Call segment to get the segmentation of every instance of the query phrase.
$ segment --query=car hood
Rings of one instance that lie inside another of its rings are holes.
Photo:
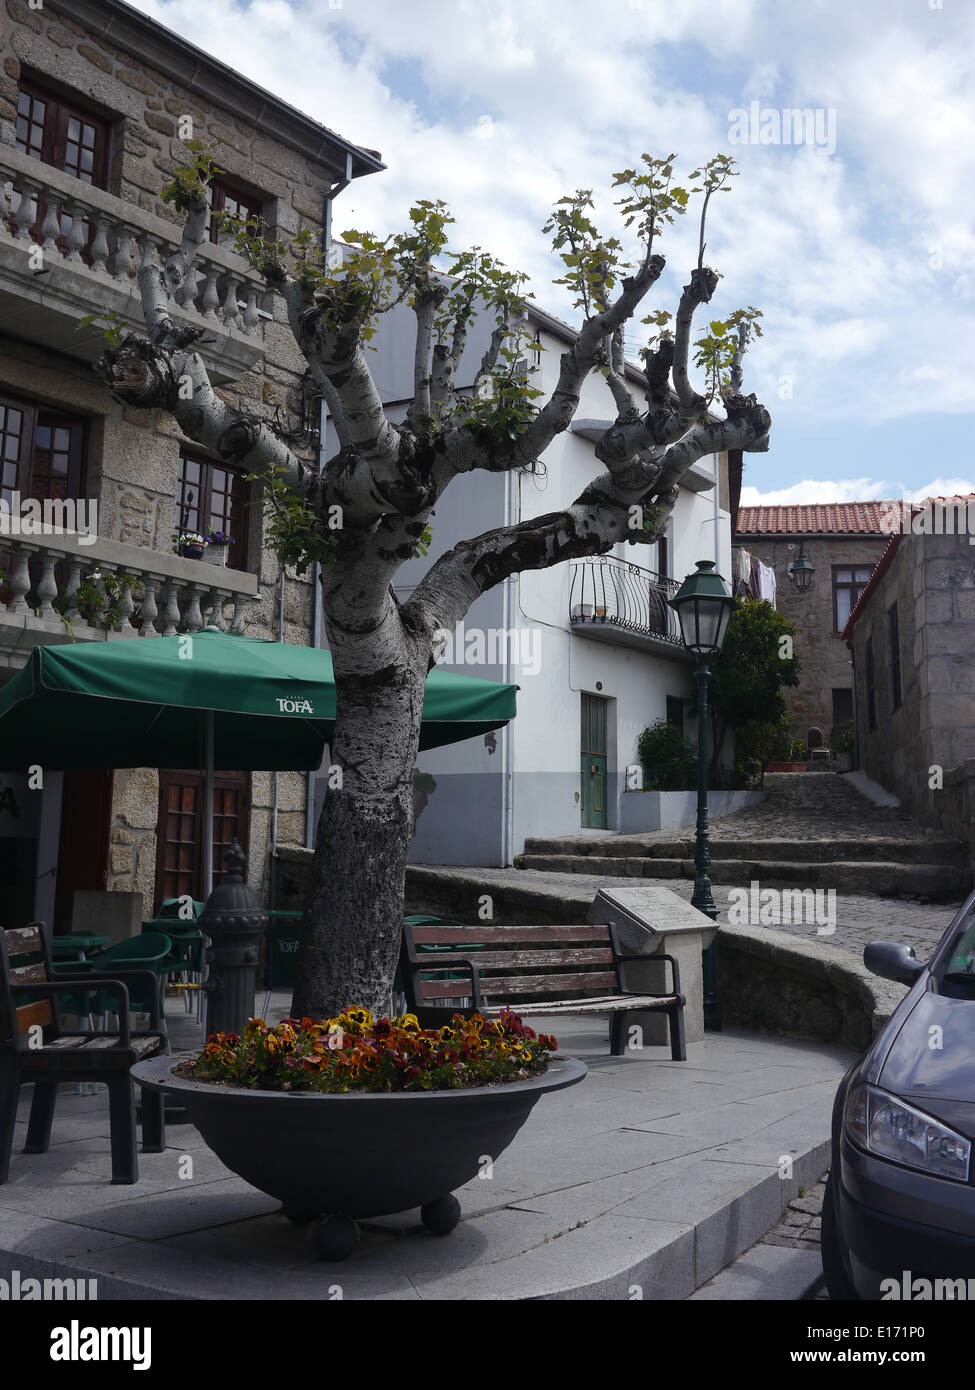
[[[970,1138],[975,1138],[975,999],[948,998],[928,990],[919,994],[890,1048],[878,1079],[881,1088],[906,1100]]]

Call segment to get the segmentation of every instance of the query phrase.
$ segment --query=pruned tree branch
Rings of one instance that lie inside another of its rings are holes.
[[[706,408],[706,401],[692,388],[688,375],[688,358],[691,328],[694,312],[700,304],[710,302],[718,281],[718,274],[709,267],[692,270],[689,282],[684,286],[676,318],[672,368],[674,385],[682,410],[690,416]]]

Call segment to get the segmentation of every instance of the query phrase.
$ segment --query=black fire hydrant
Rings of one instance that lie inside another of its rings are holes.
[[[210,942],[206,955],[209,975],[204,986],[206,1005],[206,1033],[241,1033],[254,1011],[257,965],[268,918],[256,893],[243,881],[246,857],[235,837],[223,854],[225,881],[213,889],[197,924]]]

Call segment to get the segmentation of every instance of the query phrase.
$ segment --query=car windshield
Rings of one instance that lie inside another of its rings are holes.
[[[975,904],[973,904],[968,913],[957,928],[950,953],[946,958],[942,977],[970,976],[975,980]]]

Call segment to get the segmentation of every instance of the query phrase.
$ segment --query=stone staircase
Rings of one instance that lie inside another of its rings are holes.
[[[783,884],[828,888],[851,893],[917,897],[927,901],[958,901],[972,888],[972,868],[965,844],[915,821],[897,809],[877,806],[840,774],[780,773],[766,775],[767,798],[760,804],[712,821],[710,842],[712,883],[728,885]],[[524,853],[514,859],[518,869],[660,879],[694,878],[694,828],[632,835],[598,832],[547,839],[526,838]]]

